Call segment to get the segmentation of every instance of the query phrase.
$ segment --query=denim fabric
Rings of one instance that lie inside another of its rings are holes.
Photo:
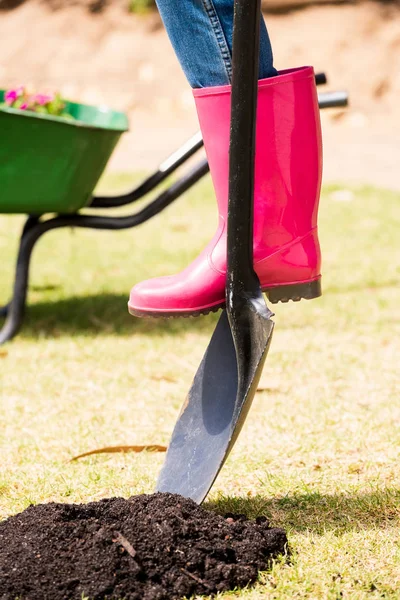
[[[233,17],[234,0],[156,0],[160,14],[182,68],[192,88],[208,87],[227,84],[231,83],[232,67],[231,60],[232,52]],[[265,78],[275,75],[276,71],[273,66],[273,57],[270,41],[265,24],[262,18],[260,44],[260,65],[259,78]]]

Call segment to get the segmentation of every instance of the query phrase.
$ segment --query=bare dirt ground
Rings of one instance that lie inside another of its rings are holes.
[[[125,1],[115,0],[110,7],[99,13],[90,12],[84,2],[71,3],[67,8],[51,9],[46,1],[30,0],[11,10],[4,10],[0,1],[0,38],[3,44],[0,59],[0,87],[21,83],[32,83],[35,87],[60,89],[66,97],[88,102],[106,103],[129,112],[131,129],[118,147],[110,165],[112,170],[147,169],[155,165],[197,130],[197,121],[189,87],[182,74],[158,15],[142,17],[128,15]],[[330,110],[323,112],[326,181],[360,182],[400,189],[399,149],[400,139],[400,3],[367,2],[345,4],[322,4],[279,13],[265,14],[273,44],[277,69],[311,63],[319,71],[326,70],[330,81],[329,89],[345,89],[350,93],[351,105],[347,110]]]

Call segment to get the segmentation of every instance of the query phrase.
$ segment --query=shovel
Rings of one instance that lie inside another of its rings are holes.
[[[261,13],[260,0],[235,0],[233,47],[233,65],[228,222],[228,251],[226,293],[226,309],[222,312],[174,429],[164,464],[156,486],[157,491],[176,493],[200,503],[204,500],[238,437],[254,397],[271,341],[274,325],[271,312],[265,303],[257,276],[253,268],[253,214],[255,131],[258,81],[260,17]]]

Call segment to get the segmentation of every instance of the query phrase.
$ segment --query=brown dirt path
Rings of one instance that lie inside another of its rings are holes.
[[[116,0],[111,7],[99,14],[92,14],[80,1],[60,10],[52,10],[41,0],[30,0],[11,11],[0,10],[0,36],[2,40],[2,52],[0,58],[0,83],[2,87],[26,81],[42,88],[59,88],[65,96],[83,101],[109,104],[130,112],[131,131],[120,144],[110,164],[112,170],[147,169],[155,165],[197,130],[197,122],[190,92],[157,14],[146,17],[133,17],[126,12],[124,0]],[[275,52],[277,68],[313,63],[317,70],[327,70],[331,89],[347,89],[351,97],[351,107],[345,111],[326,111],[323,115],[325,158],[325,181],[362,182],[400,189],[399,159],[400,125],[400,10],[399,4],[383,4],[370,1],[357,4],[332,5],[324,4],[282,14],[270,13],[266,17]]]

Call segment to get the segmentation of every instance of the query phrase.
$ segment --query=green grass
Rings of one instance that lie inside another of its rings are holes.
[[[239,441],[215,485],[206,507],[222,512],[228,510],[268,516],[273,524],[287,528],[291,550],[290,558],[277,562],[270,573],[262,574],[256,588],[220,596],[225,599],[357,599],[400,598],[400,368],[400,254],[399,250],[400,196],[386,191],[361,188],[343,195],[341,187],[325,189],[321,204],[320,226],[324,260],[324,296],[317,301],[276,306],[274,338],[257,396]],[[194,320],[146,321],[130,318],[125,307],[130,286],[145,277],[174,272],[188,263],[211,236],[215,223],[211,186],[208,180],[151,222],[128,232],[58,231],[45,235],[34,254],[27,320],[21,333],[12,343],[0,349],[0,445],[0,518],[19,512],[32,503],[52,501],[85,502],[113,495],[126,496],[152,490],[164,456],[156,454],[94,456],[76,463],[67,462],[73,455],[98,447],[121,444],[167,444],[176,416],[215,324],[216,315]],[[21,218],[0,216],[1,287],[0,302],[7,302]],[[110,178],[103,184],[109,187],[127,183],[127,178]]]

